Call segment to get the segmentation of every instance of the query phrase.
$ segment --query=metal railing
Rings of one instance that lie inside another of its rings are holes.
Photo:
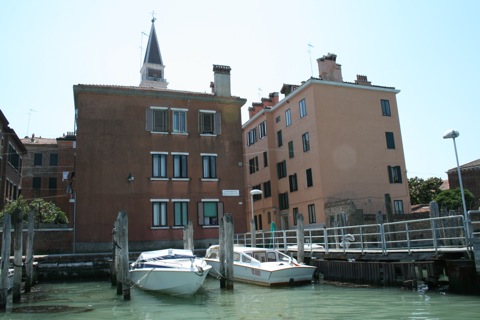
[[[390,252],[436,251],[462,251],[471,249],[471,244],[465,230],[464,217],[460,215],[403,221],[388,223],[313,229],[304,229],[304,251],[337,252],[381,253],[386,255]],[[297,244],[297,230],[264,231],[256,231],[255,238],[257,247],[275,247],[285,252],[294,251]],[[251,233],[235,234],[235,243],[240,245],[251,246]],[[480,237],[480,222],[469,222],[469,228],[473,237]]]

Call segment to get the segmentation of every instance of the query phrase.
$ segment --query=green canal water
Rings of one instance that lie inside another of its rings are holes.
[[[431,291],[421,293],[406,289],[394,288],[358,287],[320,282],[296,287],[269,288],[239,283],[235,283],[233,291],[220,290],[218,281],[208,277],[205,284],[195,295],[187,297],[175,297],[158,294],[150,294],[134,288],[131,291],[131,301],[124,301],[122,296],[118,296],[109,281],[85,282],[45,283],[37,284],[28,295],[22,293],[22,303],[12,305],[10,294],[6,312],[0,314],[0,319],[67,319],[71,320],[80,319],[224,319],[232,320],[237,319],[480,319],[480,296],[467,296]]]

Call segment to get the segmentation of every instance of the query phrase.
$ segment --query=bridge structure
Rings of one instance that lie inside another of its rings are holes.
[[[472,221],[461,215],[391,222],[379,224],[316,228],[304,228],[301,222],[296,229],[284,230],[256,231],[254,239],[256,247],[274,247],[317,267],[324,280],[328,280],[379,285],[396,285],[417,288],[419,283],[438,288],[446,285],[455,292],[480,294],[480,221]],[[234,244],[252,246],[252,233],[235,234]]]

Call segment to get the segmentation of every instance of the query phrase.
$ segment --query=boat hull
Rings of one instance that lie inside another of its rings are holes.
[[[179,270],[164,268],[143,268],[130,270],[130,279],[134,285],[141,289],[148,291],[153,291],[173,295],[185,295],[194,294],[202,286],[211,267],[207,265],[202,271],[192,270]]]

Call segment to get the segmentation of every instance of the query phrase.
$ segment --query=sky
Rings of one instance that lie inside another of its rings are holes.
[[[210,93],[214,64],[231,66],[231,94],[248,99],[242,110],[242,123],[248,119],[247,108],[272,92],[279,92],[284,83],[297,84],[319,75],[315,60],[329,53],[337,54],[337,63],[342,64],[343,81],[354,82],[357,74],[366,75],[373,85],[393,87],[400,90],[397,97],[408,178],[418,177],[424,179],[435,177],[447,179],[446,171],[457,166],[453,139],[443,139],[444,132],[453,128],[461,134],[455,141],[460,165],[480,159],[480,139],[478,102],[475,97],[480,87],[480,1],[472,0],[445,1],[441,0],[298,0],[294,1],[276,0],[217,0],[140,0],[134,1],[112,0],[3,0],[0,4],[0,108],[19,137],[34,135],[53,139],[74,130],[74,110],[73,85],[80,84],[116,85],[137,86],[140,82],[140,70],[153,13],[156,19],[155,25],[169,89]]]

